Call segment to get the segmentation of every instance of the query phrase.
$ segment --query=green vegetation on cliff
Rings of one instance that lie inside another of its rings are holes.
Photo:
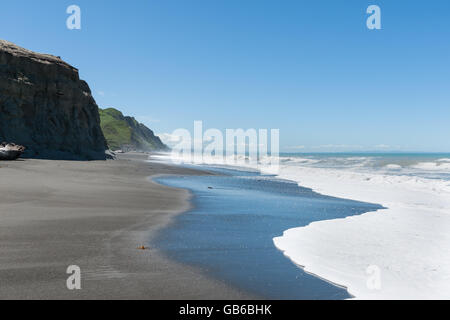
[[[162,143],[159,137],[155,136],[152,130],[137,121],[132,117],[124,116],[120,111],[113,108],[106,109],[99,109],[101,127],[110,149],[115,150],[121,149],[125,151],[130,150],[144,151],[167,150],[167,146]]]

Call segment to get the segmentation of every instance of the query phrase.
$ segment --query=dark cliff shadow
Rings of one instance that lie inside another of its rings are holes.
[[[21,159],[30,159],[49,160],[72,161],[88,161],[103,160],[114,159],[113,156],[104,152],[89,152],[82,154],[74,154],[65,152],[55,151],[48,151],[40,153],[36,153],[32,151],[24,153],[21,157]]]

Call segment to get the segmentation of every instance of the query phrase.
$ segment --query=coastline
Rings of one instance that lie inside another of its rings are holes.
[[[378,210],[371,210],[361,215],[317,221],[304,226],[288,228],[281,235],[273,237],[273,244],[289,259],[307,273],[344,289],[355,299],[448,299],[450,295],[450,288],[448,280],[450,276],[450,236],[448,232],[450,225],[450,185],[445,180],[406,175],[393,175],[373,171],[363,172],[282,164],[277,177],[285,180],[292,181],[319,194],[344,199],[382,205]],[[245,169],[246,165],[240,162],[237,168]],[[295,160],[300,163],[310,161],[300,158]],[[222,165],[222,163],[211,161],[211,164]],[[264,165],[258,170],[264,174]],[[385,165],[388,169],[394,165]]]
[[[184,264],[200,268],[217,279],[222,279],[234,286],[268,299],[309,300],[337,300],[351,298],[346,289],[322,277],[308,273],[283,255],[273,244],[273,238],[281,235],[285,230],[322,219],[330,219],[359,214],[381,208],[380,206],[324,196],[298,186],[297,183],[261,175],[256,172],[210,167],[206,166],[201,168],[214,171],[218,175],[184,177],[176,176],[160,178],[156,180],[166,186],[187,188],[195,196],[192,200],[195,205],[192,209],[174,219],[174,223],[167,227],[162,235],[156,238],[156,244],[169,258]]]
[[[191,168],[147,161],[147,155],[128,153],[119,156],[119,160],[86,162],[74,161],[24,160],[0,163],[0,299],[258,299],[262,298],[197,267],[169,258],[162,250],[149,246],[145,251],[137,248],[142,245],[147,246],[158,233],[163,231],[182,213],[192,210],[191,195],[184,183],[177,188],[169,187],[152,180],[163,177],[215,175],[206,168]],[[416,201],[435,201],[434,196],[442,198],[440,211],[424,202],[421,207],[406,206],[396,199],[411,199],[411,189],[386,190],[375,198],[369,193],[379,190],[379,180],[361,174],[344,177],[342,172],[319,169],[295,169],[299,178],[294,178],[283,170],[279,177],[307,187],[323,195],[383,204],[387,209],[339,219],[332,219],[313,222],[303,227],[286,228],[283,235],[272,238],[275,246],[300,269],[314,277],[344,289],[356,299],[390,299],[445,298],[449,291],[445,276],[450,269],[448,261],[441,257],[447,255],[448,250],[444,245],[449,224],[445,189],[436,195],[434,189],[427,190],[420,188],[414,191]],[[82,290],[69,291],[66,286],[66,270],[69,265],[80,265],[82,277]],[[367,268],[370,264],[380,267],[382,290],[367,290]],[[403,250],[409,246],[415,247],[414,251]],[[391,181],[392,188],[401,188]],[[386,198],[386,193],[391,193],[393,198]]]
[[[137,249],[142,245],[147,245],[149,237],[169,223],[171,219],[189,208],[189,191],[166,187],[153,182],[148,177],[167,174],[186,175],[209,174],[202,171],[143,161],[147,159],[147,155],[137,154],[124,154],[114,161],[77,162],[73,161],[27,160],[0,163],[0,271],[0,299],[251,299],[256,298],[209,277],[194,268],[179,264],[166,258],[155,248]],[[66,272],[69,265],[78,265],[81,270],[81,290],[67,290],[66,281],[69,276]]]

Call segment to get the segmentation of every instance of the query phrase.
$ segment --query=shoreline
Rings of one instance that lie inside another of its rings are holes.
[[[333,169],[283,165],[276,177],[294,182],[301,187],[309,188],[316,193],[342,199],[361,201],[370,204],[380,203],[384,208],[372,210],[361,215],[313,222],[308,225],[286,229],[282,235],[274,237],[273,243],[287,258],[307,273],[344,289],[355,299],[445,299],[450,297],[450,287],[447,280],[450,275],[450,249],[448,245],[450,238],[448,231],[450,227],[449,200],[450,185],[444,181],[405,175],[389,175],[372,172],[365,173]],[[368,280],[377,278],[372,268],[379,270],[380,287],[371,288],[367,285]],[[244,169],[246,165],[239,165],[237,170]],[[260,168],[259,172],[264,173],[264,168]]]
[[[159,181],[164,185],[175,187],[183,187],[191,191],[195,196],[195,208],[184,214],[176,217],[174,224],[166,229],[166,233],[157,239],[157,244],[163,248],[171,259],[201,268],[217,279],[226,279],[229,283],[270,299],[347,299],[352,298],[347,289],[339,284],[304,270],[283,254],[273,243],[273,237],[281,235],[283,231],[311,221],[328,217],[342,217],[348,208],[347,215],[356,215],[381,206],[323,196],[298,186],[295,182],[262,177],[259,173],[239,170],[231,172],[229,168],[211,168],[207,166],[198,168],[207,170],[211,169],[220,175],[215,176],[173,177],[163,178]],[[223,171],[231,174],[222,177]]]
[[[252,299],[257,298],[207,276],[198,270],[167,259],[156,248],[138,249],[140,245],[147,245],[149,238],[170,223],[172,218],[190,208],[188,190],[169,188],[151,181],[148,177],[167,174],[188,175],[209,174],[203,171],[172,166],[165,164],[145,162],[147,155],[137,154],[123,154],[118,160],[85,162],[40,160],[27,159],[14,162],[0,162],[0,266],[0,299],[176,299]],[[66,281],[69,276],[66,272],[69,265],[78,265],[81,270],[81,290],[67,290]]]
[[[358,216],[313,222],[307,226],[288,229],[281,236],[274,238],[274,244],[288,258],[309,273],[346,288],[353,299],[447,299],[450,295],[450,289],[445,280],[450,274],[449,262],[442,258],[443,250],[449,252],[442,244],[448,243],[446,231],[450,225],[450,220],[446,211],[445,187],[436,194],[433,188],[427,189],[426,184],[420,185],[420,178],[415,180],[416,185],[409,185],[409,178],[392,176],[387,183],[378,181],[372,177],[368,178],[366,174],[352,172],[346,173],[322,169],[303,169],[303,172],[290,179],[321,194],[342,198],[381,204],[385,208],[362,214]],[[375,266],[379,271],[379,288],[370,288],[367,283],[373,274],[368,270]],[[415,253],[406,249],[412,245],[416,249]],[[326,170],[327,179],[317,178],[322,176]],[[280,177],[287,178],[286,172]],[[414,201],[422,203],[414,206]],[[421,239],[428,239],[425,244]],[[335,255],[340,251],[343,255]],[[399,241],[405,245],[398,245]],[[410,199],[415,199],[412,204]]]

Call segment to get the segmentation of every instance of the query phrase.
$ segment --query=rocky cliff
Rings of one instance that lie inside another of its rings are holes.
[[[145,151],[168,150],[168,147],[162,143],[159,137],[155,136],[152,130],[137,121],[133,117],[125,116],[120,111],[113,108],[107,108],[109,109],[100,110],[101,126],[109,147],[113,150],[134,151]]]
[[[0,40],[0,141],[7,141],[26,146],[26,156],[47,158],[68,159],[105,159],[106,142],[101,129],[98,108],[87,83],[79,78],[78,70],[57,57],[50,55],[37,53],[24,49],[9,42]]]

